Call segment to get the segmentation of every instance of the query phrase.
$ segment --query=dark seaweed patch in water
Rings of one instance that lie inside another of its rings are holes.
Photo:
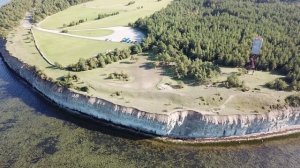
[[[46,155],[51,155],[57,152],[58,150],[56,146],[56,145],[58,142],[58,137],[49,137],[44,139],[36,145],[37,150],[34,150],[30,158],[30,163],[36,163],[40,161],[41,159],[45,158]]]
[[[16,123],[17,120],[15,119],[9,119],[1,123],[0,124],[5,124],[3,125],[8,124],[12,124]]]
[[[4,162],[4,165],[0,165],[4,168],[9,168],[13,167],[13,164],[17,161],[12,159],[11,160],[7,160],[5,164]]]
[[[49,155],[53,154],[59,150],[57,149],[56,145],[58,142],[58,138],[56,137],[49,137],[43,140],[38,144],[37,143],[37,148],[38,148],[42,150],[43,154],[51,154]]]
[[[9,119],[1,123],[0,124],[0,132],[6,131],[11,128],[14,127],[14,123],[15,124],[17,120],[15,119]]]

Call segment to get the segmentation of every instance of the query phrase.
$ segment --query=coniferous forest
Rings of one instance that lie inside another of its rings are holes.
[[[178,78],[190,77],[199,80],[204,77],[208,77],[219,69],[214,66],[245,67],[249,60],[253,38],[258,35],[263,37],[264,41],[262,50],[256,66],[257,70],[275,71],[283,74],[287,76],[285,80],[293,90],[300,90],[300,0],[242,0],[238,1],[234,0],[174,0],[168,7],[144,19],[140,19],[133,24],[133,26],[142,30],[147,34],[147,38],[143,41],[142,46],[143,50],[151,50],[157,54],[157,58],[165,63],[175,62],[174,71]]]

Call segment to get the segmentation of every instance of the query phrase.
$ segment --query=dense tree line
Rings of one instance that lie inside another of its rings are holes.
[[[63,24],[63,28],[67,27],[71,27],[77,25],[78,25],[87,21],[87,19],[80,19],[77,21],[73,21],[68,24]]]
[[[244,0],[240,1],[232,0],[174,0],[171,5],[147,18],[136,21],[133,26],[142,30],[147,34],[147,38],[143,41],[142,46],[143,50],[152,50],[158,54],[159,59],[166,59],[173,62],[181,57],[186,57],[188,60],[182,69],[189,69],[189,63],[198,60],[205,62],[211,62],[215,65],[231,66],[236,67],[243,67],[248,63],[253,39],[257,34],[264,38],[264,42],[262,50],[262,54],[257,63],[257,69],[271,71],[275,70],[284,73],[287,77],[286,81],[294,86],[294,88],[300,90],[300,67],[300,53],[299,49],[300,45],[300,7],[292,3],[294,0],[288,0],[289,3],[278,1],[259,3],[255,0]],[[179,76],[183,76],[186,74],[184,70]]]
[[[101,53],[94,57],[88,59],[84,59],[82,58],[75,64],[70,65],[66,67],[67,70],[72,71],[78,72],[79,71],[85,71],[97,68],[102,68],[106,66],[108,64],[112,64],[110,63],[116,62],[123,59],[129,58],[131,54],[131,51],[127,49],[119,50],[120,49],[115,49],[114,51],[106,53]]]
[[[31,9],[33,4],[33,0],[12,0],[11,2],[4,6],[0,8],[0,38],[5,38],[5,37],[9,31],[13,29],[13,27],[17,26],[20,22],[20,20],[24,18],[26,12],[30,10]]]
[[[77,21],[73,21],[68,24],[63,24],[62,28],[63,26],[63,28],[75,26],[85,22],[89,19],[86,18],[84,19],[80,19]],[[114,12],[112,13],[98,14],[97,18],[95,18],[95,20],[99,20],[107,17],[114,16],[119,14],[119,12]]]
[[[119,14],[119,12],[115,12],[111,13],[99,14],[98,15],[96,19],[97,20],[99,20],[107,17],[114,16]]]

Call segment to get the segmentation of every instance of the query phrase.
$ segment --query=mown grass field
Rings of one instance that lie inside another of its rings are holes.
[[[67,65],[78,62],[79,58],[89,58],[95,56],[99,53],[107,52],[115,49],[116,48],[122,49],[123,48],[128,48],[130,45],[123,43],[110,42],[104,41],[100,41],[85,39],[70,37],[39,31],[34,29],[33,32],[37,43],[39,47],[50,61],[59,63],[63,65]]]
[[[159,2],[156,0],[136,0],[134,4],[128,6],[127,4],[131,1],[129,0],[111,0],[107,1],[103,0],[96,0],[87,3],[68,8],[67,10],[58,13],[47,18],[39,24],[43,28],[52,29],[56,29],[61,28],[64,24],[68,24],[73,21],[77,21],[80,19],[88,19],[88,21],[79,25],[68,28],[73,30],[98,28],[102,27],[125,26],[129,24],[127,23],[133,22],[142,17],[148,16],[161,9],[167,6],[172,0],[163,0]],[[99,14],[108,14],[115,12],[120,12],[120,14],[99,20],[95,20]]]

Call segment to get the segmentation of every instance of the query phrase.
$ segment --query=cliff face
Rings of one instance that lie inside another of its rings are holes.
[[[3,47],[0,51],[7,65],[32,85],[37,90],[45,96],[60,106],[67,109],[85,114],[117,124],[154,134],[168,137],[189,139],[200,138],[216,138],[236,136],[243,137],[262,134],[286,131],[291,129],[300,128],[300,108],[288,108],[264,114],[242,115],[230,115],[226,116],[218,115],[204,115],[198,112],[192,111],[179,111],[168,114],[153,114],[133,108],[117,105],[105,100],[76,93],[68,89],[60,87],[35,75],[35,72],[26,64],[9,54]]]

